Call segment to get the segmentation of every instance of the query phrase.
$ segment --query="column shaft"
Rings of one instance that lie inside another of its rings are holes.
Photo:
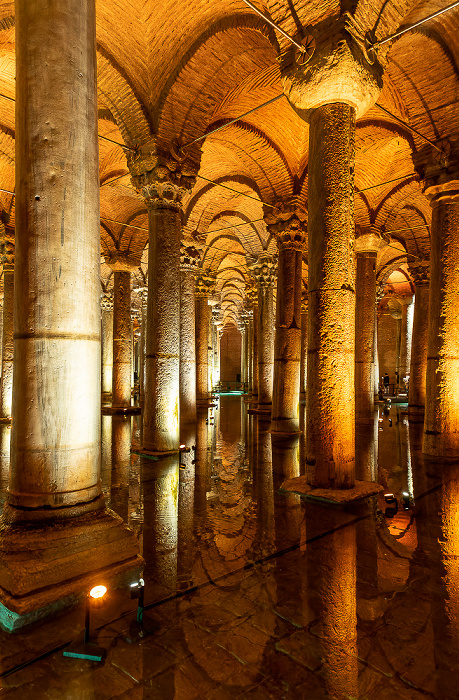
[[[376,279],[376,252],[362,252],[357,254],[356,293],[355,332],[355,394],[356,420],[361,423],[373,423],[374,401],[374,338]]]
[[[353,212],[354,184],[353,171],[354,161],[355,110],[348,105],[336,103],[317,108],[311,115],[309,138],[310,143],[309,200],[309,277],[308,281],[309,299],[308,369],[307,382],[307,466],[310,483],[317,487],[352,487],[354,483],[355,462],[354,449],[354,414],[355,283],[354,228]]]
[[[113,375],[113,302],[107,299],[107,303],[102,306],[101,315],[101,330],[102,352],[102,394],[108,395],[112,394]]]
[[[432,457],[457,459],[459,448],[459,318],[457,312],[459,304],[459,204],[448,193],[435,197],[431,203],[433,210],[432,220],[428,342],[426,384],[426,404],[424,430],[423,452]]]
[[[258,408],[264,409],[272,407],[273,380],[274,344],[273,303],[273,289],[272,284],[266,284],[260,283],[258,287]]]
[[[300,370],[300,394],[305,394],[307,385],[307,359],[308,337],[308,311],[307,310],[302,310],[301,317],[301,347]]]
[[[178,449],[179,443],[179,399],[180,295],[180,241],[181,225],[179,207],[172,208],[149,206],[149,251],[148,274],[150,282],[148,288],[147,324],[145,366],[145,398],[143,418],[143,448],[162,452]]]
[[[411,420],[414,413],[420,412],[424,412],[426,397],[426,378],[427,352],[429,305],[429,286],[427,282],[423,284],[416,284],[415,289],[415,298],[412,341],[409,389],[409,411]]]
[[[196,422],[196,339],[195,334],[196,330],[195,317],[195,273],[191,270],[181,270],[180,343],[180,412],[181,422],[185,424]]]
[[[258,324],[258,304],[254,302],[253,307],[253,317],[252,326],[253,330],[252,347],[252,355],[250,359],[252,366],[252,394],[254,397],[258,396],[258,334],[259,325]]]
[[[209,402],[208,383],[208,337],[209,315],[208,295],[199,293],[196,297],[196,395],[198,404],[205,405]]]
[[[131,403],[132,354],[132,342],[131,305],[130,272],[124,271],[114,271],[114,299],[113,322],[113,373],[112,402],[114,407],[129,407]]]
[[[3,306],[3,323],[2,346],[2,365],[1,388],[1,418],[6,419],[11,418],[12,412],[13,365],[13,318],[14,296],[14,269],[4,265],[3,276],[4,293]]]

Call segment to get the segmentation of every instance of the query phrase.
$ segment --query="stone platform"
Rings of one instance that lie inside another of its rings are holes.
[[[338,506],[343,505],[349,505],[378,494],[383,491],[383,486],[374,482],[358,481],[356,480],[353,488],[345,489],[334,489],[316,488],[307,483],[307,477],[303,475],[284,481],[280,487],[280,491],[290,492],[299,495],[304,496],[307,500],[318,501]]]

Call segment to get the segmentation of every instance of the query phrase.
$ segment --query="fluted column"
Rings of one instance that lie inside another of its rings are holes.
[[[165,153],[152,141],[128,160],[135,187],[146,199],[149,215],[149,241],[147,326],[145,364],[145,395],[143,413],[143,449],[165,453],[179,448],[180,346],[180,262],[181,206],[182,198],[195,182],[195,166],[187,160],[181,161],[171,153]]]
[[[214,283],[214,278],[202,274],[197,277],[195,289],[196,303],[196,394],[198,406],[206,407],[210,401],[208,386],[208,347],[209,325],[209,297],[212,292]]]
[[[181,284],[180,297],[180,419],[183,424],[191,423],[196,421],[196,334],[195,311],[195,280],[201,255],[198,250],[192,246],[182,245],[180,263]]]
[[[257,282],[258,298],[258,341],[257,345],[258,355],[258,410],[270,411],[272,405],[273,383],[274,346],[273,289],[276,278],[275,266],[276,262],[275,258],[267,253],[262,253],[252,267],[252,273]]]
[[[269,232],[275,235],[278,247],[278,265],[276,311],[276,324],[274,358],[272,428],[273,432],[299,432],[300,359],[301,355],[301,298],[302,276],[302,258],[306,237],[306,213],[297,202],[280,203],[277,214],[265,214]]]
[[[308,279],[309,311],[306,464],[309,482],[313,487],[332,488],[353,488],[355,476],[354,420],[355,416],[354,364],[355,334],[354,174],[355,152],[355,123],[376,101],[382,86],[382,67],[375,56],[369,61],[362,44],[355,39],[360,30],[349,13],[344,13],[341,17],[331,20],[325,28],[316,28],[314,53],[307,61],[295,62],[287,55],[281,61],[284,92],[292,105],[309,122],[308,221]]]
[[[415,286],[415,299],[413,325],[409,388],[409,404],[408,409],[411,422],[418,417],[423,419],[426,397],[426,377],[429,304],[429,283],[430,277],[428,260],[417,263],[410,263],[409,267]]]
[[[102,363],[102,385],[101,389],[103,397],[107,397],[112,394],[113,371],[113,295],[110,291],[102,295],[101,300],[101,341]]]
[[[53,4],[45,0],[18,0],[15,5],[16,39],[16,209],[14,359],[11,466],[7,499],[2,518],[0,546],[0,623],[7,628],[18,627],[59,610],[91,587],[101,575],[110,587],[121,577],[129,581],[128,571],[139,564],[137,540],[116,515],[104,509],[100,478],[100,374],[101,370],[99,174],[97,128],[95,1],[63,0]]]
[[[14,256],[15,252],[14,239],[14,233],[10,230],[4,230],[2,237],[2,257],[4,293],[3,304],[2,361],[2,372],[0,385],[1,399],[1,413],[0,418],[3,420],[10,420],[12,415],[13,364],[14,346],[13,336],[14,306]]]
[[[355,349],[355,400],[356,422],[363,424],[373,424],[374,402],[374,358],[376,279],[376,267],[377,251],[384,243],[375,231],[358,236],[356,240],[356,255],[357,259],[356,274]]]

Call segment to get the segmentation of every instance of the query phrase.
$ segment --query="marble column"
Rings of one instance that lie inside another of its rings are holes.
[[[101,390],[103,398],[108,398],[112,392],[113,370],[113,295],[110,291],[102,295],[101,300],[101,343],[102,365],[102,383]]]
[[[145,392],[145,365],[146,343],[147,312],[148,287],[145,287],[140,290],[141,308],[141,322],[140,337],[139,360],[139,400],[141,405],[143,405]]]
[[[356,239],[356,255],[357,259],[356,274],[355,337],[355,405],[356,421],[361,424],[373,424],[374,402],[374,357],[376,278],[376,266],[377,252],[382,242],[378,235],[372,232],[361,235]]]
[[[329,22],[326,29],[317,28],[314,54],[302,65],[290,59],[280,60],[284,91],[292,106],[309,124],[308,219],[308,278],[309,312],[307,402],[307,477],[311,486],[326,488],[353,488],[355,478],[354,429],[355,410],[354,369],[355,331],[354,179],[356,119],[364,115],[376,101],[382,86],[382,68],[376,57],[369,62],[362,46],[355,38],[357,30],[350,15],[346,14]]]
[[[180,392],[180,421],[184,424],[196,422],[196,333],[195,310],[195,280],[200,259],[200,252],[193,246],[186,246],[182,243],[180,262]]]
[[[2,244],[3,284],[4,288],[3,311],[2,354],[2,372],[0,385],[1,401],[1,409],[0,420],[10,421],[12,414],[13,365],[13,355],[14,343],[13,339],[14,301],[14,257],[15,253],[14,232],[8,229],[4,229]]]
[[[100,368],[100,241],[96,74],[95,3],[64,0],[58,2],[17,0],[16,5],[16,203],[14,365],[10,479],[7,498],[2,517],[0,547],[0,624],[11,630],[51,614],[85,594],[101,577],[112,587],[123,580],[126,585],[139,571],[138,542],[119,517],[104,508],[100,479]]]
[[[113,407],[121,408],[130,407],[131,403],[131,380],[132,346],[131,299],[131,275],[129,271],[118,269],[114,269],[113,303],[113,364],[112,387],[112,401]]]
[[[256,285],[252,285],[246,292],[246,296],[252,313],[252,321],[251,325],[252,329],[252,334],[251,353],[249,360],[251,367],[252,384],[251,385],[251,395],[255,400],[258,396],[258,293]]]
[[[208,385],[208,347],[209,325],[209,297],[212,292],[214,282],[213,278],[202,274],[197,277],[195,289],[196,303],[196,394],[198,407],[206,407],[209,403],[210,399]]]
[[[220,330],[223,326],[221,319],[222,319],[220,306],[214,306],[212,309],[212,318],[211,322],[212,326],[212,356],[213,370],[212,374],[213,378],[213,385],[215,386],[219,385],[220,379]]]
[[[143,412],[143,449],[161,453],[178,450],[179,445],[180,349],[180,265],[181,203],[183,195],[191,189],[195,181],[196,166],[188,160],[180,161],[161,149],[152,140],[129,158],[129,165],[134,185],[146,200],[149,214],[149,241],[147,323],[145,363],[145,394]]]
[[[402,379],[410,373],[412,342],[414,311],[415,304],[413,296],[401,297],[402,313],[401,336],[399,382],[400,386],[404,387]]]
[[[300,396],[304,397],[306,393],[307,383],[307,360],[308,338],[308,304],[307,291],[302,293],[301,304],[301,344],[300,367]]]
[[[270,412],[272,404],[273,388],[274,348],[273,289],[276,280],[275,257],[267,253],[262,253],[252,267],[252,274],[257,281],[258,301],[258,340],[257,344],[258,356],[258,410]]]
[[[238,324],[238,328],[241,335],[241,371],[240,373],[242,385],[242,389],[244,389],[247,378],[247,328],[243,319]]]
[[[307,216],[305,211],[297,202],[279,203],[279,210],[274,214],[265,214],[265,220],[268,226],[268,231],[276,237],[278,248],[278,264],[276,310],[276,323],[274,356],[272,422],[272,432],[295,433],[299,431],[300,360],[301,354],[301,300],[302,278],[302,256],[306,239],[306,226]]]
[[[426,383],[426,402],[424,428],[423,452],[429,457],[443,459],[456,459],[459,452],[459,317],[457,312],[459,305],[459,180],[442,185],[434,186],[427,190],[432,208],[429,313]]]
[[[422,261],[418,263],[410,263],[409,268],[415,287],[415,298],[412,340],[409,388],[409,404],[408,409],[410,421],[424,418],[426,395],[427,338],[428,334],[429,298],[429,261]]]

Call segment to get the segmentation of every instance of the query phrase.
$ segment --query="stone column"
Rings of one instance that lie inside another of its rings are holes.
[[[102,362],[102,383],[101,390],[103,398],[108,398],[112,394],[113,371],[113,295],[110,291],[102,295],[101,300],[101,340]]]
[[[137,269],[136,263],[121,255],[112,256],[105,261],[113,271],[113,361],[112,390],[112,404],[114,408],[126,408],[131,406],[132,358],[131,288],[131,270]]]
[[[252,360],[253,354],[253,315],[251,310],[246,310],[245,315],[245,321],[247,337],[247,393],[250,394],[252,393],[253,374],[253,364]]]
[[[300,360],[301,354],[301,298],[302,276],[302,257],[306,236],[306,213],[295,201],[287,204],[280,203],[276,214],[265,214],[269,232],[275,235],[278,246],[278,265],[274,361],[272,427],[273,432],[294,433],[299,431]]]
[[[238,328],[241,335],[241,376],[242,388],[244,389],[246,381],[247,375],[247,330],[246,325],[243,319],[241,319],[238,324]]]
[[[356,240],[356,255],[357,259],[356,274],[355,339],[355,407],[356,421],[361,424],[373,424],[374,402],[374,356],[376,280],[376,266],[377,252],[383,243],[376,233],[370,232],[359,236]]]
[[[252,314],[252,334],[251,353],[249,360],[251,367],[252,384],[251,387],[251,394],[254,399],[258,397],[258,291],[256,285],[253,285],[246,290],[246,295]]]
[[[412,296],[400,298],[402,309],[401,336],[400,358],[399,383],[402,388],[403,386],[403,378],[410,373],[411,357],[414,310],[414,300]]]
[[[13,339],[14,275],[14,257],[15,253],[14,234],[10,229],[4,229],[2,244],[3,283],[4,287],[3,312],[2,355],[2,371],[0,387],[1,397],[1,411],[0,420],[11,421],[12,411],[13,369],[13,347],[14,343]]]
[[[187,160],[179,160],[177,154],[163,152],[152,140],[129,158],[129,165],[135,186],[146,199],[149,213],[149,241],[147,326],[145,364],[145,395],[143,413],[143,448],[149,451],[164,452],[179,450],[180,346],[180,248],[181,226],[181,200],[185,193],[190,190],[195,181],[196,167]]]
[[[212,318],[211,322],[212,326],[212,351],[213,373],[213,381],[214,385],[219,384],[220,380],[220,330],[223,326],[221,320],[221,310],[220,306],[214,306],[212,309]]]
[[[308,338],[308,302],[307,291],[302,293],[301,304],[301,345],[300,368],[300,395],[304,396],[306,394],[307,382],[307,360]]]
[[[140,404],[143,405],[145,390],[145,364],[146,342],[147,312],[147,307],[148,291],[147,287],[144,287],[139,291],[141,300],[141,327],[140,332],[139,365],[139,396]]]
[[[426,402],[424,428],[423,452],[430,457],[440,459],[457,459],[459,452],[459,242],[459,177],[456,181],[430,187],[427,191],[432,209],[429,314],[426,384]]]
[[[135,537],[112,512],[105,510],[100,481],[100,368],[100,241],[96,74],[95,3],[64,0],[59,2],[17,0],[16,7],[16,232],[13,409],[10,479],[7,500],[2,516],[0,550],[0,622],[5,628],[14,629],[53,613],[88,591],[101,578],[111,586],[123,577],[126,585],[138,572],[129,574],[133,567],[139,569],[138,545]]]
[[[180,291],[180,419],[183,424],[196,422],[196,334],[195,311],[195,280],[200,259],[200,253],[195,247],[182,245],[180,261],[181,286]]]
[[[409,372],[410,376],[409,385],[409,404],[408,409],[410,421],[415,420],[424,416],[426,396],[427,338],[428,334],[429,300],[429,261],[422,261],[418,263],[409,263],[409,269],[415,285],[415,299],[413,325],[411,361]]]
[[[258,341],[257,345],[258,355],[258,410],[270,412],[272,403],[273,387],[274,343],[273,300],[273,289],[276,277],[275,269],[276,259],[268,253],[262,253],[256,263],[252,265],[252,273],[257,281],[258,297]]]
[[[326,30],[317,29],[315,37],[316,48],[308,61],[296,62],[287,57],[281,61],[284,91],[292,105],[309,122],[308,241],[309,338],[308,347],[307,428],[307,466],[308,478],[312,487],[333,488],[352,488],[355,480],[354,431],[355,267],[354,240],[354,185],[355,123],[375,102],[382,86],[382,68],[374,56],[370,63],[364,49],[354,38],[360,30],[354,24],[351,16],[347,13],[327,24]]]
[[[209,297],[212,292],[214,281],[211,277],[201,274],[196,280],[195,292],[196,300],[196,394],[198,407],[207,407],[210,401],[208,386],[208,345],[209,323]]]

